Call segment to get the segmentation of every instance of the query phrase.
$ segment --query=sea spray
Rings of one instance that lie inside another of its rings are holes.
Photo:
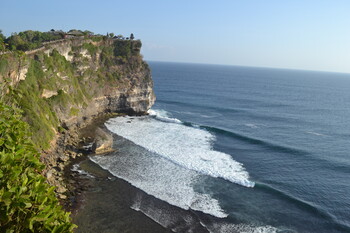
[[[138,146],[127,140],[120,137],[117,142],[124,144],[113,154],[98,156],[92,156],[88,158],[111,173],[115,176],[124,180],[147,193],[174,206],[187,210],[191,209],[203,212],[219,218],[225,218],[227,215],[221,207],[219,201],[214,198],[208,193],[202,193],[195,191],[194,186],[204,181],[205,177],[197,172],[179,166],[164,158],[146,150],[142,147]]]
[[[202,174],[220,178],[248,187],[254,187],[254,182],[250,181],[248,172],[244,168],[242,164],[232,159],[231,155],[216,151],[212,149],[212,144],[215,140],[215,136],[205,130],[183,125],[180,120],[174,118],[170,118],[165,115],[163,111],[158,111],[152,110],[151,117],[147,116],[139,117],[119,117],[111,119],[106,123],[107,128],[111,131],[127,139],[144,148],[161,156],[182,167],[196,171]],[[159,112],[164,114],[157,114]]]

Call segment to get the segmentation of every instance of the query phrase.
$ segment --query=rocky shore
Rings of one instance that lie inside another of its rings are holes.
[[[33,50],[25,53],[21,58],[12,53],[0,55],[0,61],[7,64],[0,73],[0,83],[8,79],[5,86],[16,91],[4,91],[0,93],[0,97],[6,97],[9,103],[15,99],[23,111],[23,119],[29,123],[32,130],[32,140],[41,154],[40,158],[46,167],[42,173],[47,179],[48,183],[56,187],[56,195],[66,207],[73,206],[77,196],[84,185],[71,178],[69,163],[73,160],[77,160],[90,153],[106,153],[112,151],[113,138],[104,127],[103,123],[110,117],[120,114],[127,114],[140,115],[145,114],[155,101],[151,72],[148,65],[143,59],[140,53],[142,42],[138,40],[122,40],[111,38],[83,38],[78,40],[65,40],[47,44],[38,50]]]
[[[54,149],[49,152],[46,152],[42,157],[43,162],[48,165],[44,171],[48,183],[56,187],[55,191],[58,197],[65,208],[72,211],[80,202],[82,192],[88,188],[89,184],[84,180],[80,179],[77,173],[71,172],[73,164],[85,159],[89,154],[102,154],[112,152],[113,138],[112,134],[107,129],[104,125],[104,122],[110,118],[122,114],[116,114],[110,113],[108,114],[102,114],[92,119],[81,126],[82,128],[74,127],[61,133],[58,137]]]

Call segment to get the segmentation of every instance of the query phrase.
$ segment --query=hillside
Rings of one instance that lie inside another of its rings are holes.
[[[41,154],[40,159],[45,166],[41,174],[47,177],[48,182],[52,185],[58,186],[55,192],[64,199],[66,189],[62,181],[61,175],[63,168],[62,164],[70,159],[70,153],[62,153],[62,146],[66,146],[71,134],[75,134],[76,130],[90,123],[95,117],[105,113],[145,114],[154,102],[153,84],[149,68],[140,55],[141,41],[128,39],[102,36],[81,36],[44,43],[33,50],[22,51],[18,50],[7,51],[0,55],[0,90],[1,102],[11,106],[17,106],[21,112],[21,119],[28,123],[33,145]]]

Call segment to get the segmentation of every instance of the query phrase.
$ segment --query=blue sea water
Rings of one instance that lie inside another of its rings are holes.
[[[187,221],[198,221],[210,232],[350,232],[350,74],[231,66],[150,62],[157,99],[148,116],[138,117],[120,117],[109,120],[105,125],[114,133],[135,144],[129,155],[96,156],[91,159],[102,167],[152,196],[179,208],[200,213],[209,218],[199,215],[197,220]],[[134,209],[142,212],[163,226],[175,229],[176,222],[171,223],[171,211],[153,210],[151,205],[142,207],[140,200],[135,200]],[[136,148],[145,148],[146,154]]]

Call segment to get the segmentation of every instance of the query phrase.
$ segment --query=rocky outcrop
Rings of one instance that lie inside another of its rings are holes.
[[[97,128],[95,132],[95,140],[92,145],[92,151],[96,153],[97,154],[101,154],[106,153],[112,151],[113,139],[113,138],[112,134],[107,131],[100,128]]]
[[[62,172],[69,159],[82,155],[78,152],[79,134],[78,130],[92,122],[95,118],[104,114],[115,113],[120,113],[140,115],[145,114],[155,101],[155,96],[153,90],[153,83],[150,70],[140,54],[141,41],[133,41],[106,39],[97,41],[92,38],[73,40],[65,40],[47,44],[41,48],[18,55],[11,53],[0,56],[0,63],[4,64],[0,70],[0,84],[9,79],[9,84],[16,92],[2,91],[0,95],[11,94],[10,98],[15,99],[24,111],[24,118],[33,128],[33,140],[42,150],[42,160],[46,166],[44,173],[49,183],[58,187],[56,190],[61,198],[65,197],[66,188],[63,182]],[[102,130],[97,128],[94,145],[96,153],[103,153],[111,148],[112,137]]]

